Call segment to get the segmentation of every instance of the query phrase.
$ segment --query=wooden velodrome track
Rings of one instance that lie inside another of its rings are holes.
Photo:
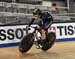
[[[0,49],[0,59],[75,59],[75,42],[56,42],[52,48],[46,52],[41,51],[40,49],[36,49],[34,45],[27,53],[23,54],[21,54],[18,50],[18,46],[13,47],[1,48]]]

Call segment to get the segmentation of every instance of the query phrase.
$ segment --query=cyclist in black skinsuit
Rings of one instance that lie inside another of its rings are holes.
[[[39,20],[39,22],[37,24],[37,28],[41,28],[41,37],[42,41],[45,41],[46,37],[46,33],[45,35],[47,29],[48,29],[51,24],[52,26],[53,20],[53,18],[50,13],[46,12],[41,12],[41,10],[39,9],[35,9],[33,13],[34,17],[30,23],[29,22],[29,26],[34,23],[35,20]]]

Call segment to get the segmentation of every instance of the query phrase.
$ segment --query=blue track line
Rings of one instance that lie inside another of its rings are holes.
[[[15,42],[17,43],[12,43],[0,44],[0,48],[4,47],[15,46],[19,46],[19,42]],[[56,39],[56,42],[60,42],[71,41],[75,41],[75,38],[64,38],[62,39]]]

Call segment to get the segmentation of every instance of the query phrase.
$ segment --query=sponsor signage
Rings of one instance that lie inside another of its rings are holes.
[[[1,44],[6,44],[4,45],[9,44],[8,46],[13,43],[13,44],[16,43],[20,42],[22,39],[26,34],[26,26],[28,25],[15,25],[11,26],[12,25],[8,26],[0,26],[0,42],[0,46],[4,46],[2,45]],[[52,26],[50,26],[48,30],[50,31],[48,32],[53,31],[56,33],[56,41],[61,41],[66,40],[64,41],[68,40],[67,41],[70,39],[73,40],[71,39],[75,40],[75,23],[57,23],[53,24]],[[28,30],[31,31],[32,31],[32,29]]]

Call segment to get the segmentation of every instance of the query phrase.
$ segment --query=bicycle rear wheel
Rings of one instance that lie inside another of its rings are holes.
[[[40,48],[44,51],[46,51],[52,47],[55,42],[56,38],[56,36],[54,32],[51,32],[47,34],[47,42],[44,43],[42,48]]]

